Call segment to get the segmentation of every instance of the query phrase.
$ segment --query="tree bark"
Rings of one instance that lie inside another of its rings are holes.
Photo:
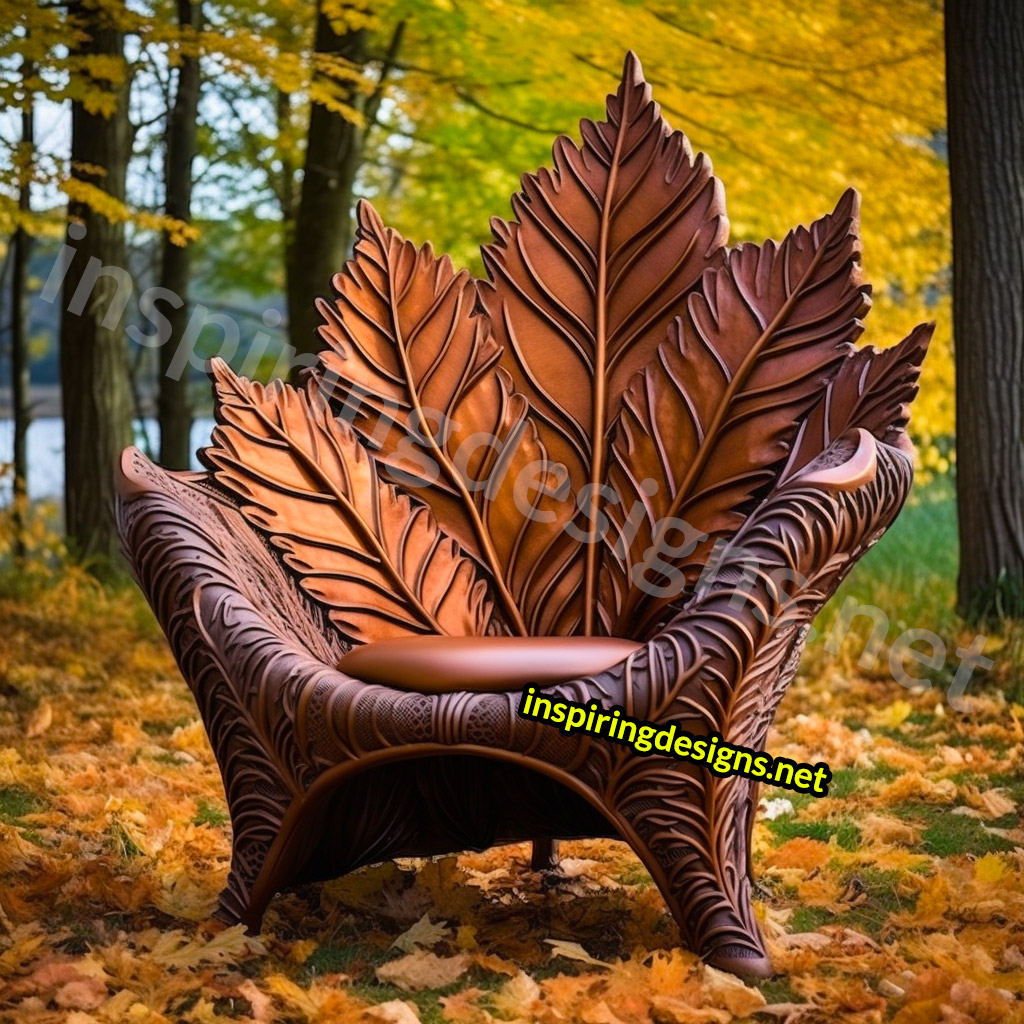
[[[189,315],[188,297],[191,257],[190,246],[176,244],[165,234],[162,250],[160,285],[181,299],[181,304],[166,310],[171,336],[159,349],[158,417],[160,433],[160,462],[168,469],[187,469],[190,463],[192,414],[188,400],[189,374],[187,370],[176,378],[169,373],[176,347],[184,335]],[[178,68],[175,98],[169,116],[167,144],[165,213],[183,222],[191,219],[192,170],[197,147],[196,125],[200,90],[200,67],[198,54],[184,53]],[[198,30],[201,24],[201,3],[190,0],[178,0],[178,22],[184,36]]]
[[[125,269],[124,226],[78,200],[68,203],[68,244],[78,249],[64,279],[60,366],[65,436],[65,517],[69,546],[76,557],[117,560],[120,548],[113,515],[115,459],[132,440],[131,398],[128,363],[119,300],[131,285]],[[128,116],[129,79],[126,72],[123,82],[93,81],[84,69],[77,73],[88,89],[112,92],[116,107],[109,117],[90,112],[79,98],[72,102],[71,160],[77,177],[123,202],[131,138]],[[86,0],[73,0],[68,5],[69,17],[86,35],[79,41],[69,36],[72,57],[103,56],[123,60],[123,33],[107,13]],[[88,294],[83,306],[74,299],[81,283]],[[95,275],[101,267],[111,268],[111,273]]]
[[[955,347],[957,430],[957,489],[961,559],[958,589],[960,612],[978,622],[1007,615],[1024,617],[1024,4],[995,0],[946,0],[946,52],[953,239],[953,316]]]
[[[19,180],[18,199],[19,221],[12,240],[11,320],[11,369],[13,420],[13,480],[14,554],[19,560],[25,556],[24,525],[23,518],[28,495],[27,483],[28,473],[27,437],[31,419],[30,390],[30,355],[28,349],[28,309],[27,280],[32,238],[23,221],[31,214],[31,186],[34,155],[34,107],[28,85],[35,71],[33,61],[26,57],[22,60],[21,75],[25,92],[21,114],[21,141],[19,159]]]
[[[352,241],[353,188],[362,156],[362,133],[354,123],[321,103],[313,102],[311,108],[299,205],[287,256],[287,286],[289,341],[296,353],[312,353],[320,349],[316,330],[319,320],[314,304],[317,296],[330,294],[330,278],[342,267]],[[367,31],[361,28],[337,34],[327,18],[322,0],[318,3],[314,53],[340,58],[361,66],[366,61]],[[339,99],[356,109],[360,108],[360,94],[355,83],[335,83]]]

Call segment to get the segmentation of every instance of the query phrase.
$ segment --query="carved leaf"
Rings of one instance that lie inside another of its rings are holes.
[[[799,419],[821,393],[860,335],[869,292],[860,275],[856,193],[847,191],[832,214],[790,233],[781,244],[744,245],[730,252],[723,267],[709,270],[653,361],[631,381],[614,434],[608,482],[620,499],[606,508],[612,527],[607,533],[600,615],[611,631],[643,635],[669,603],[679,600],[697,575],[716,539],[737,529],[753,501],[775,479]]]
[[[571,506],[551,496],[558,484],[537,434],[526,399],[513,391],[509,374],[496,364],[501,350],[488,331],[487,318],[473,315],[477,299],[476,284],[465,271],[456,273],[447,257],[437,259],[428,245],[419,249],[383,224],[368,202],[360,203],[358,238],[353,258],[335,278],[336,300],[318,305],[325,322],[320,331],[328,347],[321,355],[320,382],[329,395],[340,401],[343,415],[384,466],[390,480],[432,508],[435,518],[492,574],[509,625],[519,633],[565,633],[564,624],[545,616],[542,573],[546,550],[572,511]]]
[[[540,439],[552,459],[566,467],[574,500],[588,483],[593,487],[580,498],[585,516],[596,521],[607,461],[607,434],[629,381],[654,355],[685,298],[710,263],[717,262],[728,230],[722,189],[705,155],[694,156],[684,135],[669,129],[634,56],[629,54],[618,92],[608,100],[606,122],[581,122],[582,147],[563,136],[553,148],[554,168],[523,177],[522,191],[512,199],[514,222],[492,221],[495,241],[482,252],[492,284],[481,285],[481,297],[502,348],[501,363],[536,414]],[[547,600],[555,602],[564,616],[583,620],[583,632],[592,632],[599,545],[575,540],[563,531],[546,559]],[[583,560],[583,591],[569,582],[578,577]]]
[[[304,391],[277,381],[266,387],[235,375],[222,360],[213,360],[218,422],[210,445],[199,453],[219,484],[235,496],[246,519],[263,533],[297,577],[304,591],[326,607],[332,623],[349,638],[360,642],[409,634],[479,635],[488,632],[492,604],[476,566],[440,528],[427,506],[416,504],[378,477],[375,461],[345,424],[337,420],[311,380]]]
[[[934,324],[921,324],[898,344],[882,351],[869,346],[858,350],[849,356],[802,424],[780,479],[785,481],[816,458],[836,439],[855,427],[862,427],[881,441],[892,444],[904,444],[904,430],[909,418],[909,406],[916,395],[921,365],[934,329]]]

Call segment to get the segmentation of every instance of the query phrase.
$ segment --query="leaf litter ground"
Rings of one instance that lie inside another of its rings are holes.
[[[207,919],[228,869],[230,835],[219,776],[193,703],[142,600],[132,591],[108,592],[73,573],[27,600],[0,603],[0,1022],[267,1022],[581,1022],[585,1024],[882,1021],[910,1024],[1024,1021],[1024,774],[1021,770],[1024,709],[992,691],[975,699],[974,715],[958,715],[941,702],[939,690],[912,693],[890,681],[865,678],[842,659],[814,655],[784,703],[771,738],[771,752],[803,761],[827,760],[835,773],[830,797],[821,800],[765,789],[755,835],[756,900],[778,975],[755,987],[710,969],[676,946],[676,933],[655,886],[625,844],[610,841],[564,842],[560,872],[549,878],[529,871],[526,844],[431,860],[388,863],[277,897],[259,937],[211,928]]]

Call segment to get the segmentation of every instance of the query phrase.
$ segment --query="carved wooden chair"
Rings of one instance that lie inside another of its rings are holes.
[[[292,882],[324,878],[398,855],[429,855],[525,839],[535,840],[535,867],[549,862],[557,838],[624,837],[650,871],[688,944],[718,968],[764,976],[771,968],[751,907],[749,847],[756,783],[517,717],[526,686],[760,749],[798,661],[807,627],[844,575],[896,516],[911,485],[912,461],[905,427],[930,326],[887,351],[854,348],[870,291],[860,277],[856,194],[846,192],[833,213],[775,243],[727,248],[723,191],[708,162],[666,125],[632,54],[604,122],[582,121],[582,143],[556,140],[553,169],[524,177],[511,222],[495,221],[482,282],[402,239],[362,203],[354,257],[334,281],[336,297],[321,302],[323,354],[302,385],[252,383],[213,363],[217,425],[200,473],[167,473],[130,448],[120,463],[118,517],[126,551],[194,693],[222,771],[233,828],[233,862],[217,915],[257,928],[272,894]]]

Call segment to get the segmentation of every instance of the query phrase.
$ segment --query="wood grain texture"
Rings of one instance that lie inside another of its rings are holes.
[[[336,419],[312,382],[303,390],[277,381],[266,387],[236,376],[224,362],[214,361],[218,420],[210,446],[200,452],[201,461],[211,469],[215,481],[234,495],[246,520],[264,534],[290,570],[296,573],[303,589],[329,609],[329,618],[347,638],[359,642],[409,634],[482,635],[489,631],[492,608],[485,581],[455,542],[439,528],[430,511],[379,478],[375,462],[345,425]]]
[[[611,633],[630,628],[640,635],[658,620],[664,608],[685,595],[716,541],[740,527],[754,499],[763,495],[774,478],[801,417],[822,392],[863,329],[860,319],[868,307],[868,288],[861,278],[857,196],[848,190],[832,214],[790,233],[781,244],[745,245],[729,252],[722,267],[708,270],[653,359],[631,380],[612,439],[609,484],[621,500],[608,506],[607,558],[600,612]]]
[[[511,378],[498,364],[501,353],[484,317],[476,316],[477,285],[465,271],[455,272],[448,257],[436,258],[428,245],[419,249],[383,224],[370,204],[359,206],[359,235],[353,258],[334,280],[336,300],[319,302],[325,343],[317,381],[380,462],[386,477],[432,509],[437,520],[489,573],[507,628],[519,634],[558,634],[572,631],[552,614],[545,593],[544,556],[571,514],[571,505],[558,498],[562,477],[552,468],[525,397],[513,390]]]
[[[608,101],[605,122],[581,121],[582,146],[563,136],[553,145],[554,168],[523,176],[522,191],[512,198],[514,221],[492,221],[495,241],[482,252],[491,281],[480,293],[502,351],[502,365],[536,412],[540,437],[552,459],[564,465],[587,531],[600,514],[607,461],[607,436],[629,381],[655,354],[685,298],[707,268],[720,259],[728,228],[723,190],[704,154],[694,156],[684,134],[670,130],[643,77],[639,63],[632,55],[626,61],[621,86]],[[594,632],[600,546],[563,541],[549,552],[550,596],[580,619],[583,633]],[[578,560],[583,561],[583,588],[557,585],[559,573],[575,580]]]
[[[905,430],[909,420],[910,405],[917,393],[920,370],[935,324],[917,326],[902,342],[886,350],[864,347],[849,355],[801,424],[780,477],[784,481],[807,465],[837,439],[855,428],[863,428],[883,442],[891,444],[906,443]]]

